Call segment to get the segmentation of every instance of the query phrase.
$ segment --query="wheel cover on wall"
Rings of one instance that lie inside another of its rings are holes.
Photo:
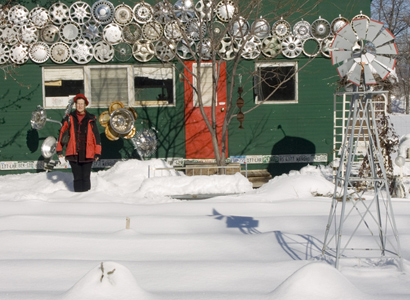
[[[4,64],[8,62],[10,58],[10,50],[9,46],[8,46],[4,44],[0,44],[0,64]]]
[[[115,9],[113,4],[109,1],[103,0],[99,0],[92,5],[91,10],[92,15],[96,21],[102,24],[103,25],[110,23],[113,19],[114,17],[114,13]]]
[[[133,46],[132,52],[135,59],[141,62],[146,62],[150,60],[154,57],[155,53],[155,49],[153,44],[151,41],[147,40],[138,40]]]
[[[227,22],[235,16],[238,10],[234,2],[230,0],[222,0],[216,4],[216,14],[217,18],[223,22]]]
[[[321,42],[315,38],[311,37],[312,38],[305,39],[302,46],[304,55],[308,57],[315,57],[320,53],[321,49]]]
[[[129,5],[122,3],[115,8],[114,17],[115,22],[122,26],[126,25],[132,22],[132,21],[134,17],[132,9]]]
[[[327,38],[330,34],[331,32],[331,28],[330,23],[326,20],[319,17],[320,18],[311,23],[311,35],[317,39],[320,40]]]
[[[229,34],[234,38],[239,39],[243,39],[248,33],[250,29],[250,25],[246,19],[240,16],[235,18],[230,24],[230,26],[228,30]]]
[[[128,109],[124,108],[119,108],[117,109],[111,113],[110,117],[110,121],[109,123],[112,129],[117,133],[121,135],[125,135],[129,133],[132,129],[134,127],[134,123],[135,121],[134,116]]]
[[[311,24],[310,26],[309,22],[303,20],[298,22],[293,26],[293,33],[298,39],[303,40],[307,39],[311,37],[310,30]]]
[[[16,5],[11,7],[8,13],[8,20],[15,25],[20,26],[27,24],[30,22],[29,15],[29,10],[25,7],[21,5]]]
[[[74,22],[81,25],[87,23],[91,18],[92,17],[90,5],[82,1],[77,1],[70,6],[70,19]]]
[[[43,63],[47,61],[50,55],[50,51],[49,47],[46,43],[42,42],[38,42],[30,46],[29,52],[29,56],[31,60],[37,63]]]
[[[80,25],[71,21],[66,22],[60,26],[60,37],[63,42],[71,44],[78,40],[82,37],[82,31]]]
[[[82,25],[82,33],[84,38],[88,40],[93,44],[94,44],[102,40],[103,36],[103,31],[102,26],[94,21],[93,22],[92,20],[87,23]]]
[[[50,20],[49,15],[49,11],[42,7],[35,7],[30,11],[30,15],[29,16],[30,20],[34,26],[40,29],[47,25],[47,24]]]
[[[136,4],[133,9],[135,19],[138,23],[143,24],[144,24],[151,21],[153,18],[153,7],[149,4],[145,2],[141,2],[137,4]]]
[[[133,55],[131,46],[126,43],[120,43],[116,45],[114,45],[114,55],[116,59],[122,62],[128,61],[132,56]]]
[[[275,57],[281,53],[282,49],[281,43],[280,39],[276,36],[268,36],[262,40],[261,50],[264,55],[271,58]]]
[[[175,56],[175,53],[173,49],[175,49],[175,45],[166,40],[161,40],[156,43],[155,48],[155,56],[160,60],[164,62],[168,62],[172,60]]]
[[[341,15],[338,16],[340,17],[335,18],[332,22],[331,25],[331,30],[334,36],[341,28],[343,28],[347,23],[348,25],[349,21],[347,18],[341,17]]]
[[[20,28],[18,36],[18,40],[23,44],[28,45],[32,44],[38,41],[39,35],[39,33],[36,27],[27,25],[24,25],[20,27]]]
[[[25,63],[28,59],[29,58],[28,53],[28,46],[20,44],[13,45],[10,51],[10,60],[15,63],[17,64],[21,64]]]
[[[239,47],[238,43],[234,38],[230,37],[226,37],[221,40],[220,46],[218,50],[218,54],[222,59],[227,61],[232,60],[234,59],[239,51]]]
[[[277,36],[280,39],[284,39],[291,34],[291,27],[289,23],[290,22],[288,22],[282,18],[278,21],[273,24],[272,29],[272,34],[273,36]]]
[[[124,27],[122,31],[122,36],[125,42],[132,44],[133,44],[142,37],[142,29],[139,24],[133,23],[132,23],[125,26]]]
[[[262,40],[268,36],[270,35],[271,29],[270,25],[268,21],[261,17],[253,22],[251,26],[251,31],[250,29],[251,34],[256,36],[257,37]]]
[[[162,25],[158,22],[154,21],[151,21],[143,25],[142,30],[144,38],[151,41],[156,41],[160,40],[163,34],[163,29]]]
[[[199,41],[200,39],[205,37],[206,35],[207,28],[206,27],[206,23],[202,22],[198,19],[194,18],[187,22],[185,26],[185,31],[189,39],[193,41]]]
[[[111,61],[113,59],[114,55],[114,50],[113,46],[104,41],[100,41],[94,45],[94,58],[99,62],[103,63],[107,63]]]
[[[60,40],[59,27],[56,27],[58,26],[51,24],[47,24],[41,31],[41,39],[45,42],[49,44],[53,44],[59,41]]]
[[[164,25],[164,36],[168,39],[173,41],[176,42],[182,39],[183,35],[181,28],[177,22],[176,20],[169,22],[168,23]]]
[[[71,52],[71,58],[75,63],[80,64],[85,64],[89,62],[94,57],[92,44],[89,41],[85,40],[78,40],[72,44],[70,48]]]
[[[246,59],[251,60],[255,59],[260,56],[261,50],[261,43],[260,39],[255,36],[253,36],[247,40],[244,45],[242,51],[241,56]]]
[[[173,10],[175,15],[181,22],[185,23],[196,17],[195,10],[194,11],[193,1],[178,0],[174,5]]]
[[[53,44],[50,48],[50,57],[52,61],[58,64],[62,64],[68,61],[71,55],[71,51],[69,46],[66,44],[62,42],[58,42]]]
[[[103,31],[103,34],[104,40],[113,45],[117,44],[121,42],[122,42],[122,30],[120,26],[120,25],[113,23],[106,25]]]
[[[49,15],[51,19],[52,22],[56,25],[61,25],[65,22],[69,21],[70,19],[70,10],[68,6],[60,2],[58,2],[54,4],[49,8]]]
[[[296,37],[292,35],[290,35],[283,40],[281,44],[282,48],[282,55],[289,58],[295,58],[301,54],[303,50],[303,45],[301,40]]]
[[[167,1],[161,1],[156,4],[153,8],[153,19],[163,25],[173,20],[174,20],[173,9],[171,4]]]
[[[0,43],[7,44],[10,46],[15,45],[18,41],[19,28],[21,27],[9,24],[8,25],[2,26],[0,28]]]
[[[193,54],[195,51],[195,43],[190,41],[188,45],[184,40],[182,40],[178,42],[176,49],[176,55],[182,59],[185,60],[189,60],[193,58],[192,52]]]

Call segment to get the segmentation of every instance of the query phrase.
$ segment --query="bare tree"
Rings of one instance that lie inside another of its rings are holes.
[[[372,17],[377,20],[383,22],[396,38],[396,43],[398,48],[399,54],[397,58],[397,68],[396,70],[398,78],[396,89],[399,96],[405,98],[406,114],[410,113],[410,54],[410,39],[409,41],[410,33],[410,2],[407,0],[376,0],[372,2]]]

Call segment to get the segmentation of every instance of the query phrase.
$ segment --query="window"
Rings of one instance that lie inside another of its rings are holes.
[[[265,100],[265,103],[298,103],[298,85],[297,62],[277,62],[275,63],[257,63],[254,78],[254,87],[256,103],[259,103]]]
[[[213,93],[212,84],[212,64],[210,63],[201,63],[201,85],[202,99],[204,107],[210,107],[212,104],[212,91]],[[199,107],[199,103],[197,97],[197,95],[194,91],[193,98],[193,103],[195,107]],[[193,67],[192,71],[195,75],[197,71],[197,64],[193,63]],[[197,86],[197,82],[195,77],[194,75],[193,82],[193,86],[195,87]]]
[[[129,106],[144,106],[175,105],[175,90],[174,69],[172,65],[167,66],[161,65],[149,65],[136,67],[132,65],[106,65],[102,66],[86,66],[57,68],[53,67],[45,67],[42,69],[43,81],[43,91],[44,99],[43,103],[45,108],[65,108],[70,98],[79,93],[84,93],[90,102],[90,107],[108,107],[111,102],[116,101],[120,101]]]
[[[84,93],[84,73],[83,68],[64,68],[63,70],[58,68],[43,68],[43,86],[44,88],[43,95],[45,95],[44,103],[43,103],[45,107],[61,108],[65,108],[70,98],[79,93]]]
[[[172,65],[166,66],[162,65],[160,66],[142,66],[134,67],[134,84],[135,104],[142,106],[157,106],[174,104],[174,71]]]

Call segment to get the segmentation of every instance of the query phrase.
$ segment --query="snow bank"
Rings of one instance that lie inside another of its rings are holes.
[[[63,295],[62,300],[89,300],[96,299],[103,300],[120,299],[124,300],[145,299],[149,299],[148,293],[139,287],[131,272],[126,267],[114,262],[106,262],[102,265],[98,265],[77,282],[74,286]]]
[[[326,178],[330,178],[329,169],[323,169],[312,166],[307,166],[298,171],[292,171],[288,174],[284,174],[280,176],[275,177],[258,189],[256,193],[262,195],[269,194],[269,200],[280,200],[300,198],[308,198],[314,196],[332,196],[334,192],[335,187],[333,183]]]
[[[292,300],[296,299],[311,300],[343,300],[347,299],[352,300],[362,300],[372,298],[368,295],[366,295],[360,291],[337,270],[332,266],[325,263],[311,263],[298,270],[277,287],[270,295],[269,299],[282,300]]]

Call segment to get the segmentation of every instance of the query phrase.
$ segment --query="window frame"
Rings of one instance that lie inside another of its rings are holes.
[[[91,94],[91,70],[94,69],[119,68],[124,68],[127,70],[128,88],[128,102],[123,104],[132,107],[172,107],[176,106],[176,93],[175,66],[172,64],[147,64],[143,66],[135,64],[111,64],[107,65],[89,65],[79,66],[75,65],[71,66],[42,66],[41,71],[42,78],[43,106],[46,109],[62,109],[66,108],[69,99],[75,95],[67,95],[67,101],[62,105],[50,105],[50,101],[48,101],[46,96],[45,73],[47,69],[59,69],[62,73],[66,69],[83,69],[83,79],[84,94],[88,99],[90,103],[88,108],[105,108],[109,106],[109,104],[97,105],[93,104],[93,100]],[[155,67],[160,68],[170,68],[172,75],[173,101],[166,104],[164,102],[148,105],[150,101],[136,101],[135,96],[135,88],[134,84],[135,72],[135,68],[145,68],[143,67],[151,68]],[[117,101],[117,99],[112,99],[112,101]]]
[[[258,97],[258,93],[256,91],[254,92],[255,100],[255,104],[270,104],[268,105],[274,104],[278,105],[283,104],[297,104],[299,101],[299,89],[298,82],[299,84],[298,75],[298,62],[296,61],[285,61],[281,62],[256,62],[255,65],[255,73],[259,75],[259,71],[258,69],[262,67],[294,67],[295,69],[295,73],[294,77],[295,83],[295,99],[293,100],[271,100],[259,101]],[[259,87],[254,87],[255,90]]]

